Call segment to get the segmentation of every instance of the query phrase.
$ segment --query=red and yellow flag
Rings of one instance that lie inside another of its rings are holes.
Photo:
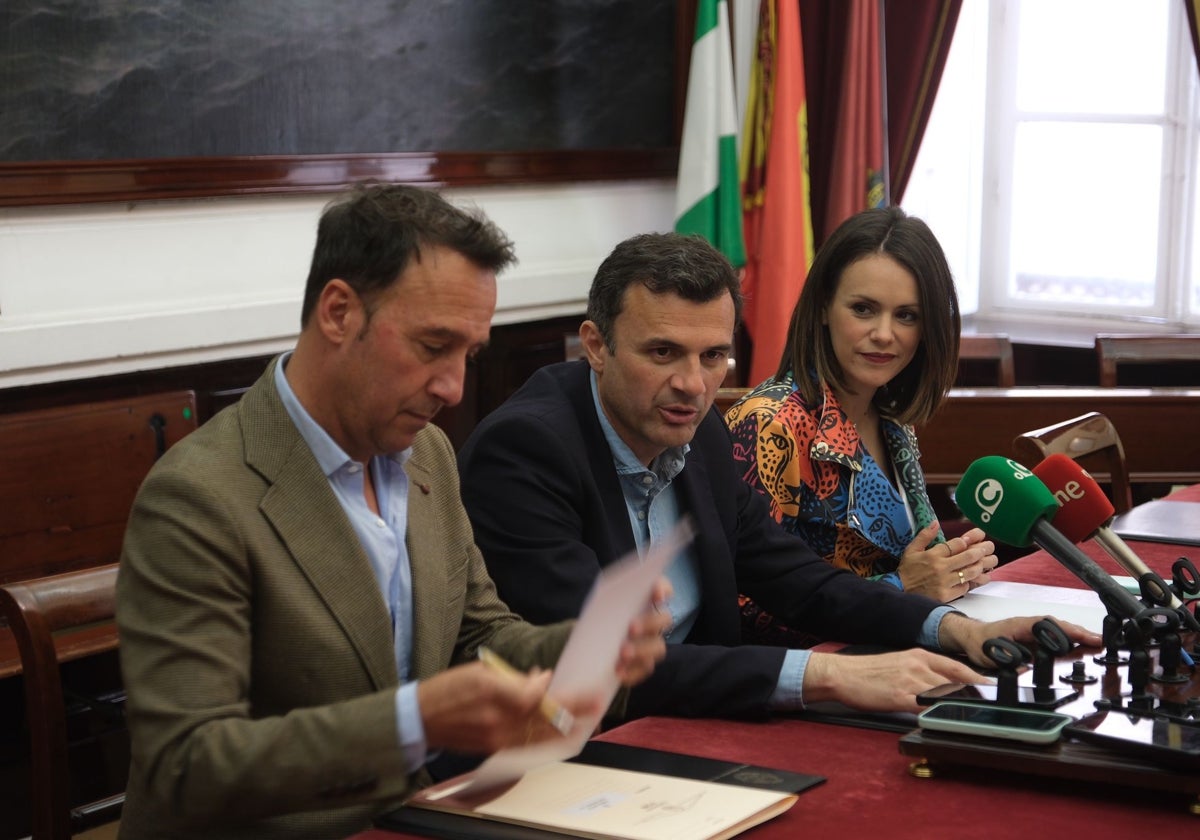
[[[798,4],[793,0],[762,0],[757,50],[752,67],[743,147],[742,170],[745,211],[744,219],[747,262],[743,278],[745,298],[744,321],[753,346],[748,382],[753,386],[772,375],[780,363],[791,313],[813,258],[813,240],[809,188],[806,97]]]

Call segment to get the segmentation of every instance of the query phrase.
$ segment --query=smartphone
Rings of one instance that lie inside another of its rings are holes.
[[[1113,750],[1154,763],[1191,772],[1200,771],[1200,723],[1190,723],[1146,716],[1132,716],[1116,709],[1102,711],[1085,716],[1065,729],[1064,734],[1074,739],[1103,746]]]
[[[920,705],[931,705],[935,703],[950,700],[962,702],[993,704],[997,702],[998,686],[993,684],[975,684],[949,683],[929,690],[918,695],[916,699]],[[1016,705],[1022,707],[1052,709],[1077,698],[1081,695],[1078,689],[1067,687],[1043,687],[1017,686]]]
[[[1066,714],[1048,711],[985,705],[967,702],[942,701],[918,714],[918,725],[923,729],[1007,739],[1036,744],[1047,744],[1058,740],[1065,726],[1074,722],[1074,718]]]

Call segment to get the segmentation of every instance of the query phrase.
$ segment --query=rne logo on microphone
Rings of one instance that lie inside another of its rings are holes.
[[[1003,487],[1000,482],[992,478],[985,478],[974,490],[974,500],[981,510],[980,522],[985,524],[989,522],[993,514],[1002,502],[1003,496]]]
[[[1079,500],[1084,498],[1085,494],[1078,481],[1071,480],[1053,494],[1060,507],[1065,506],[1070,500]]]

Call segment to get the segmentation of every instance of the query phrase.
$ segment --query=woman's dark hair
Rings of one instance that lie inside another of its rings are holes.
[[[896,207],[864,210],[843,222],[819,249],[792,315],[786,343],[775,378],[782,379],[791,371],[806,401],[813,403],[819,399],[823,382],[839,388],[846,388],[843,372],[836,358],[823,316],[834,296],[844,271],[854,262],[872,255],[886,255],[910,272],[916,280],[921,314],[921,339],[913,360],[875,395],[875,405],[883,413],[901,423],[916,424],[926,423],[942,402],[957,373],[961,318],[955,287],[943,250],[926,223]]]

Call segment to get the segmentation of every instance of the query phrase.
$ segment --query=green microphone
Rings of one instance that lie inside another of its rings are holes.
[[[1099,595],[1109,612],[1119,617],[1138,618],[1144,613],[1145,606],[1115,581],[1109,574],[1049,522],[1059,512],[1059,504],[1050,490],[1031,470],[1012,460],[999,456],[985,456],[973,462],[964,473],[955,493],[955,500],[965,516],[994,539],[1016,546],[1038,545]]]
[[[1043,482],[1038,479],[1031,470],[1012,460],[999,456],[985,456],[974,461],[963,474],[955,493],[955,501],[967,518],[994,539],[1009,545],[1022,547],[1031,545],[1034,540],[1033,527],[1039,519],[1052,520],[1059,508],[1058,502]]]

